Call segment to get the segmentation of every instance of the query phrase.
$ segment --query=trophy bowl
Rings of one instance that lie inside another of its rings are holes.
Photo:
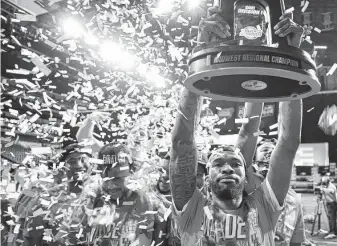
[[[236,0],[234,8],[234,40],[227,41],[205,46],[196,47],[189,59],[189,73],[185,83],[186,88],[197,94],[217,100],[223,100],[243,102],[272,102],[293,100],[308,97],[320,91],[321,86],[316,75],[316,65],[307,52],[295,47],[289,46],[286,39],[278,37],[272,34],[270,26],[274,26],[282,14],[280,4],[275,4],[276,0]],[[272,40],[278,41],[278,47],[272,46]],[[223,7],[225,1],[221,1]]]

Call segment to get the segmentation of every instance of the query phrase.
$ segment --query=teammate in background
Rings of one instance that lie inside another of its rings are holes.
[[[133,162],[133,171],[138,171],[145,162],[149,162],[148,152],[151,147],[152,143],[149,139],[147,130],[144,124],[146,125],[146,123],[140,120],[128,133],[127,146],[130,151]],[[109,120],[110,114],[106,112],[93,112],[87,116],[87,117],[82,123],[78,130],[76,135],[77,141],[91,141],[92,146],[92,150],[93,156],[97,156],[98,152],[104,145],[104,143],[94,137],[94,129],[95,125],[100,126],[102,125],[104,121]]]
[[[305,231],[303,216],[303,210],[301,202],[301,196],[290,188],[287,194],[284,204],[284,209],[279,218],[276,226],[275,237],[275,245],[280,246],[299,246],[303,243],[306,242]],[[259,187],[266,178],[269,170],[269,166],[270,158],[276,146],[275,143],[266,141],[256,148],[255,160],[253,166],[255,177],[251,179],[254,183],[246,185],[246,190],[249,194]],[[256,141],[250,141],[251,144],[256,145],[257,137],[253,133],[259,131],[257,122],[262,118],[253,118],[246,124],[242,126],[239,136],[238,143],[237,145],[241,147],[246,147],[252,149],[245,144],[245,140],[248,141],[252,138]],[[245,117],[248,118],[253,117],[252,110],[260,116],[262,111],[263,104],[246,103],[246,108]],[[252,173],[248,175],[252,175]]]
[[[94,112],[90,114],[89,114],[86,119],[82,122],[82,124],[77,132],[76,137],[77,141],[80,142],[85,140],[89,140],[92,141],[92,150],[93,156],[96,156],[101,148],[105,145],[102,141],[96,139],[93,134],[95,125],[99,125],[110,116],[110,114],[106,112]]]
[[[126,186],[125,180],[130,174],[130,170],[132,163],[130,151],[125,145],[117,144],[107,144],[99,151],[98,158],[103,160],[103,164],[99,164],[98,168],[101,172],[102,182],[101,186],[92,195],[91,187],[87,188],[84,184],[84,189],[88,195],[82,197],[78,203],[85,206],[75,212],[68,223],[81,223],[83,230],[76,228],[69,232],[68,243],[75,245],[81,242],[85,241],[98,246],[128,246],[132,243],[138,241],[140,245],[150,246],[152,242],[153,236],[154,216],[145,212],[153,211],[153,207],[146,194],[142,194],[131,190]]]
[[[327,209],[327,214],[329,222],[329,232],[325,239],[332,239],[337,237],[337,224],[336,226],[337,220],[337,215],[336,217],[337,211],[337,192],[336,187],[331,181],[329,177],[330,176],[324,176],[322,179],[322,186],[321,190],[325,200]]]
[[[19,222],[21,225],[19,233],[16,236],[15,240],[19,239],[24,241],[24,245],[29,246],[48,244],[49,245],[60,245],[51,238],[49,242],[43,239],[47,230],[53,231],[52,235],[56,235],[59,224],[58,215],[62,214],[62,211],[70,207],[72,202],[81,194],[83,182],[88,179],[91,171],[89,160],[91,154],[87,152],[85,147],[79,144],[71,144],[65,148],[59,161],[64,164],[64,170],[59,170],[58,174],[54,176],[54,183],[49,183],[45,181],[40,181],[47,175],[48,170],[35,174],[37,176],[35,180],[29,184],[29,188],[23,191],[19,197],[13,210],[20,218]],[[49,212],[48,214],[38,211],[45,211],[48,207]],[[66,177],[66,182],[62,181],[62,177]],[[73,192],[73,197],[69,196]],[[45,204],[50,203],[50,207]],[[55,203],[51,203],[54,199]]]
[[[223,146],[213,151],[208,161],[209,178],[208,182],[211,192],[211,200],[207,201],[206,197],[196,188],[197,168],[197,151],[194,136],[199,118],[202,101],[201,97],[184,89],[179,105],[179,110],[176,116],[176,121],[172,136],[172,146],[170,166],[170,181],[173,200],[173,216],[176,223],[176,232],[181,238],[181,244],[185,246],[198,245],[274,245],[274,230],[279,216],[283,208],[283,204],[289,187],[293,160],[300,142],[300,136],[302,120],[302,101],[280,102],[280,130],[279,139],[270,161],[271,167],[266,179],[259,188],[249,195],[244,193],[247,172],[246,161],[239,149],[228,146]],[[224,38],[230,36],[229,27],[219,14],[221,9],[214,7],[209,10],[208,17],[200,22],[198,42],[209,44],[212,34]],[[299,45],[303,31],[303,28],[294,23],[290,14],[284,14],[275,29],[276,34],[283,37],[289,35],[292,45]]]

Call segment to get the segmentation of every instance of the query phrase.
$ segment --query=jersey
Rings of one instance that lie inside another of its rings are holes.
[[[301,243],[305,241],[305,230],[303,216],[303,211],[301,201],[301,196],[291,189],[289,189],[288,193],[285,200],[285,207],[278,220],[277,227],[276,225],[275,245],[280,246],[288,246],[292,243]]]
[[[115,212],[114,221],[109,226],[91,226],[88,231],[87,236],[87,240],[90,244],[94,244],[100,246],[129,246],[134,242],[138,240],[141,242],[146,242],[150,245],[152,241],[153,228],[154,224],[154,216],[150,213],[145,213],[148,211],[153,211],[152,205],[146,196],[140,195],[136,192],[132,192],[130,196],[123,201],[122,201],[120,205],[113,205],[110,201],[106,201],[103,197],[97,199],[95,203],[95,208],[102,207],[105,205],[115,206]]]
[[[180,236],[182,245],[187,246],[193,245],[206,246],[224,245],[229,246],[235,245],[242,246],[265,246],[274,245],[274,231],[278,217],[283,209],[278,202],[274,193],[267,180],[262,185],[252,193],[245,197],[242,204],[239,209],[230,211],[224,211],[207,202],[206,197],[196,188],[191,198],[182,211],[178,211],[173,204],[173,215],[176,225],[175,232]]]

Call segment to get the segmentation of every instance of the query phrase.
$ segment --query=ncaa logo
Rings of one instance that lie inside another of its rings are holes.
[[[262,37],[263,32],[257,28],[256,28],[252,26],[248,26],[242,29],[241,30],[239,36],[242,36],[250,40],[252,40]]]

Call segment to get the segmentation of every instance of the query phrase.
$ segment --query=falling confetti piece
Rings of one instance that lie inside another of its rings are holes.
[[[318,33],[321,33],[321,30],[319,28],[315,27],[313,30]]]
[[[278,128],[278,123],[276,123],[270,126],[269,127],[270,130],[272,130],[276,128]]]
[[[337,68],[337,63],[334,63],[332,67],[330,69],[326,75],[326,76],[333,75],[333,74]]]
[[[304,13],[309,5],[309,1],[305,1],[304,5],[301,10],[302,13]]]
[[[314,107],[313,107],[308,110],[306,111],[308,112],[312,112],[310,111],[314,110]]]
[[[249,119],[247,118],[244,118],[240,119],[235,119],[235,123],[238,124],[245,124],[249,122]]]
[[[255,132],[253,135],[254,137],[258,137],[258,136],[266,134],[263,132],[265,131],[257,131],[259,132]]]
[[[213,218],[213,217],[210,211],[208,206],[205,206],[203,209],[208,219],[208,220],[212,220]]]

